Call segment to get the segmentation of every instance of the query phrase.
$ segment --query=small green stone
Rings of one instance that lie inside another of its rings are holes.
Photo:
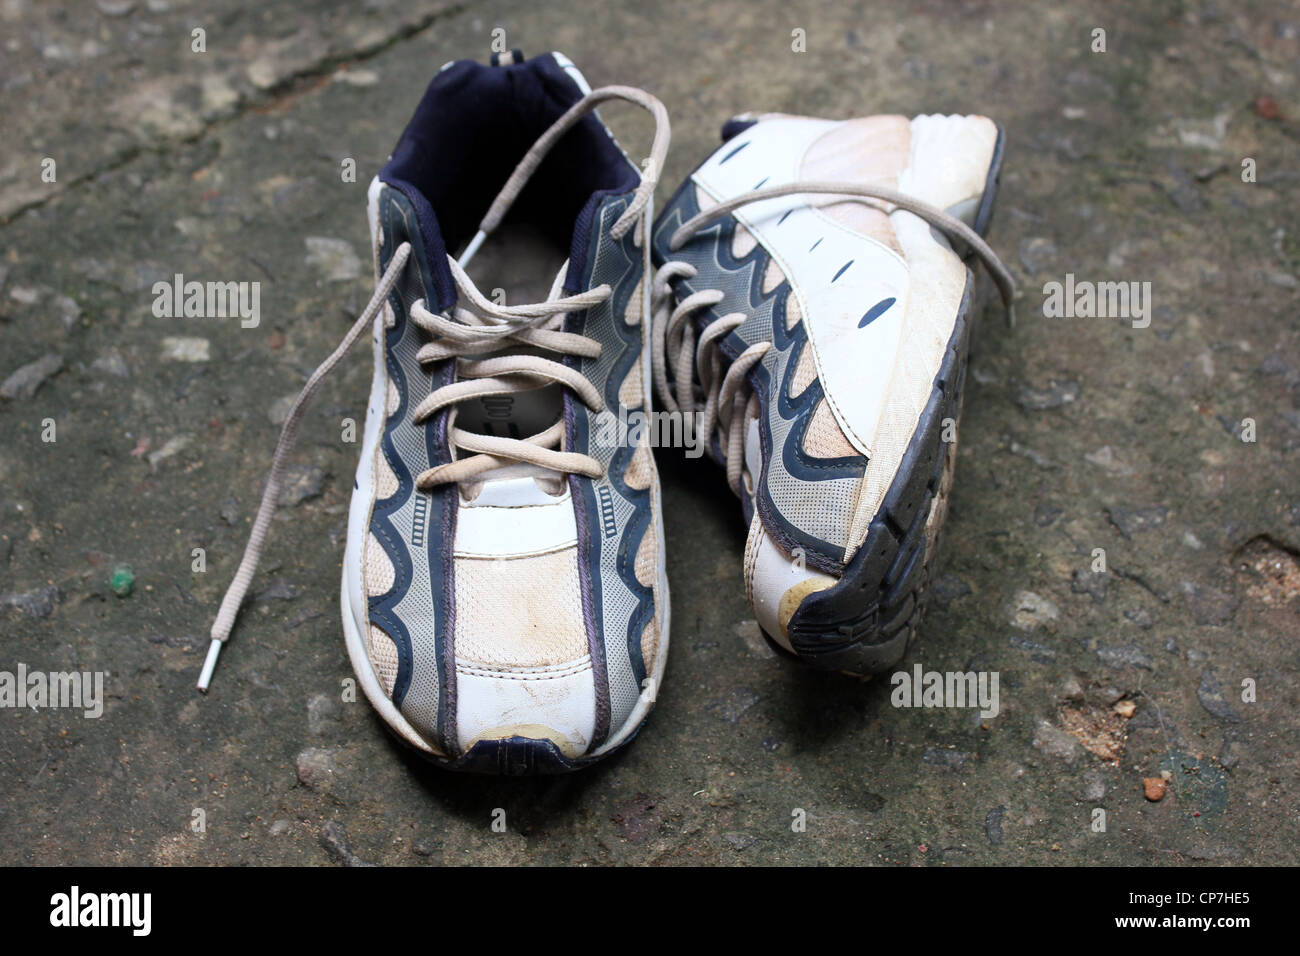
[[[134,575],[132,569],[129,565],[122,564],[115,567],[110,580],[111,589],[118,597],[127,597],[132,593],[134,582]]]

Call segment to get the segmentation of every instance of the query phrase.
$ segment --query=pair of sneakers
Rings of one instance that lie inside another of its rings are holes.
[[[951,479],[974,284],[970,258],[983,259],[1009,304],[1011,278],[981,238],[989,223],[1003,137],[984,116],[881,116],[840,122],[776,114],[734,117],[722,128],[723,141],[653,217],[653,193],[670,142],[667,112],[654,96],[626,86],[594,90],[560,53],[525,60],[516,52],[485,65],[459,60],[438,72],[367,197],[377,287],[349,334],[311,377],[287,417],[244,557],[218,614],[199,687],[205,690],[256,569],[304,409],[325,375],[367,333],[373,344],[374,374],[351,505],[341,591],[343,629],[351,662],[369,700],[397,735],[443,767],[506,774],[567,771],[592,763],[631,740],[649,715],[666,669],[670,611],[660,491],[650,433],[700,441],[723,470],[749,527],[742,583],[767,637],[813,666],[869,675],[897,663],[914,633]],[[651,112],[654,145],[642,166],[628,159],[593,109],[622,99]],[[554,280],[530,286],[521,272],[550,255]]]

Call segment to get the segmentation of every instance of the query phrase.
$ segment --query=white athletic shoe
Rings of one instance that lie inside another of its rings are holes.
[[[968,258],[975,254],[990,268],[1009,306],[1012,279],[980,237],[989,223],[1003,140],[995,123],[981,116],[881,116],[838,122],[786,115],[740,116],[723,127],[724,144],[684,182],[655,224],[654,367],[658,397],[666,408],[701,413],[710,452],[724,466],[750,528],[744,566],[747,597],[764,632],[786,649],[818,666],[865,674],[889,668],[901,658],[920,615],[920,601],[951,481],[974,286]]]
[[[305,402],[321,378],[366,331],[374,343],[374,376],[351,508],[342,584],[343,631],[355,671],[369,700],[397,734],[438,763],[456,769],[509,774],[574,770],[612,751],[635,735],[653,704],[666,661],[669,617],[658,479],[650,450],[596,439],[621,412],[649,408],[649,238],[655,180],[625,156],[592,109],[606,100],[629,100],[654,113],[657,131],[648,170],[661,169],[669,138],[666,111],[651,95],[624,86],[591,91],[574,66],[558,53],[525,61],[515,52],[487,66],[458,60],[435,76],[388,162],[368,189],[368,212],[375,255],[376,295],[342,344],[312,377],[287,420],[247,553],[219,615],[201,687],[205,687],[255,568]],[[524,296],[512,241],[543,247],[559,271],[533,304],[504,304]],[[472,278],[465,270],[474,254],[505,268]]]

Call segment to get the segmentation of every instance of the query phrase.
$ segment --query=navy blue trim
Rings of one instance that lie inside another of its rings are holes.
[[[386,365],[400,395],[400,403],[395,415],[388,417],[380,442],[382,452],[398,481],[398,490],[393,496],[374,503],[369,529],[380,543],[394,566],[395,578],[393,587],[383,594],[371,596],[368,601],[369,618],[393,638],[398,651],[398,668],[391,697],[399,708],[410,683],[413,661],[412,639],[403,622],[393,610],[410,588],[413,577],[413,565],[404,540],[391,519],[410,497],[414,488],[413,478],[392,445],[390,421],[400,421],[406,410],[405,380],[400,367],[391,354],[391,346],[399,339],[405,321],[404,316],[386,337]]]
[[[405,195],[414,209],[425,241],[432,280],[431,308],[439,312],[454,305],[455,291],[445,257],[469,242],[500,188],[538,137],[583,95],[575,80],[549,53],[521,63],[490,67],[464,59],[435,74],[379,177]],[[591,213],[599,204],[592,195],[618,195],[635,189],[641,177],[593,113],[578,121],[548,153],[512,205],[506,221],[533,224],[560,248],[569,248],[579,267],[570,274],[582,275]]]
[[[865,327],[885,313],[896,301],[896,297],[889,297],[880,301],[869,310],[864,315],[858,324],[858,328]]]
[[[636,449],[620,446],[611,457],[608,473],[609,483],[634,506],[618,542],[615,566],[623,582],[639,601],[624,635],[636,683],[640,686],[646,675],[640,640],[642,631],[655,612],[653,589],[640,584],[635,575],[635,554],[645,533],[653,533],[650,489],[630,489],[622,479]],[[602,314],[606,310],[623,345],[603,384],[603,397],[608,408],[618,409],[620,387],[642,355],[642,329],[625,322],[627,306],[638,284],[642,251],[635,246],[633,231],[629,231],[621,241],[609,241],[621,251],[624,262],[620,275],[601,274],[600,282],[609,284],[613,291],[610,299],[599,307]],[[576,505],[580,498],[579,558],[585,574],[584,586],[589,588],[594,626],[589,638],[594,662],[599,654],[604,684],[608,687],[608,674],[603,648],[603,597],[599,573],[602,549],[607,546],[592,519],[600,514],[594,481],[571,475],[570,484]],[[589,411],[566,390],[567,448],[583,454],[590,448]],[[588,251],[589,271],[572,291],[582,291],[597,282],[592,270],[605,229],[592,227]],[[630,203],[630,196],[608,198],[596,215],[596,222],[613,223]],[[592,310],[568,315],[565,331],[590,335],[587,325]],[[587,373],[598,360],[567,357],[564,362]],[[605,732],[593,739],[592,748],[598,747],[607,738],[609,717],[607,713]]]
[[[381,180],[401,193],[411,206],[417,221],[423,247],[427,254],[425,260],[431,276],[431,287],[434,293],[429,306],[434,311],[444,311],[454,304],[457,297],[453,279],[446,260],[447,250],[437,216],[429,202],[416,186],[392,175],[387,165],[380,172]]]
[[[757,120],[749,119],[743,120],[734,118],[725,122],[721,129],[721,138],[724,143],[747,130],[755,124]]]
[[[740,152],[750,145],[752,141],[746,141],[733,149],[722,159],[719,162],[719,166],[724,164]]]
[[[716,264],[729,272],[751,269],[747,303],[742,310],[754,313],[771,301],[773,347],[781,352],[790,352],[786,374],[777,391],[777,410],[783,419],[793,422],[784,447],[782,464],[793,477],[808,481],[862,477],[868,460],[858,455],[832,459],[811,458],[803,450],[803,440],[818,400],[825,395],[820,381],[814,381],[797,398],[790,398],[790,387],[798,362],[798,351],[807,343],[804,322],[787,331],[785,317],[790,287],[787,279],[765,295],[760,286],[770,257],[760,242],[739,260],[730,253],[737,219],[728,215],[700,230],[684,248],[704,242],[700,256],[707,267]],[[762,468],[754,503],[770,535],[787,553],[800,546],[812,567],[835,574],[842,569],[843,546],[814,537],[785,519],[772,500],[767,482],[773,445],[768,415],[773,388],[765,362],[758,362],[747,376],[759,399]],[[671,252],[667,241],[679,225],[699,212],[689,176],[662,211],[653,233],[652,253],[658,265],[674,257],[682,258],[684,250]],[[699,311],[694,318],[699,332],[724,314],[736,311],[736,303],[725,301]],[[674,281],[674,291],[679,300],[694,292],[713,287],[705,269],[695,279],[683,278]],[[733,362],[746,345],[734,330],[718,342],[721,352]],[[742,498],[742,509],[748,512],[751,505]]]
[[[413,477],[393,444],[392,429],[408,417],[407,377],[392,352],[410,328],[407,302],[427,295],[431,282],[422,230],[411,221],[419,213],[403,191],[384,191],[379,210],[380,229],[386,240],[380,254],[380,271],[386,270],[397,247],[405,240],[413,247],[406,271],[389,296],[395,319],[393,327],[384,331],[385,363],[399,396],[399,408],[386,417],[380,447],[399,484],[398,492],[373,506],[370,527],[394,564],[396,581],[390,592],[369,598],[369,618],[393,637],[398,653],[398,669],[391,698],[400,710],[413,676],[413,637],[394,609],[412,584],[413,567],[403,532],[391,518],[415,492]],[[455,742],[455,668],[449,665],[454,629],[454,606],[449,605],[449,595],[454,594],[448,553],[454,534],[457,499],[454,488],[442,487],[430,492],[430,507],[442,513],[440,525],[428,528],[425,547],[430,573],[431,600],[435,608],[435,656],[438,662],[439,710],[435,732],[444,751]],[[451,460],[446,441],[446,412],[441,412],[423,429],[429,464],[436,465]],[[450,382],[454,374],[454,362],[444,361],[432,368],[434,389]]]

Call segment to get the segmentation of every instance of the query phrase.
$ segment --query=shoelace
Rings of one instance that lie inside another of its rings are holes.
[[[434,390],[411,411],[417,425],[448,408],[448,440],[453,460],[420,473],[415,484],[424,492],[440,484],[468,481],[490,469],[519,462],[556,472],[597,477],[603,473],[600,463],[590,456],[560,450],[564,436],[563,418],[540,433],[521,439],[482,435],[454,427],[455,405],[471,399],[523,391],[551,381],[568,387],[594,412],[605,408],[599,392],[580,372],[553,360],[530,354],[497,354],[482,358],[464,358],[522,346],[580,357],[598,357],[601,346],[592,339],[558,329],[566,313],[587,309],[608,299],[612,290],[606,284],[572,296],[558,296],[569,264],[560,269],[547,302],[512,306],[497,305],[482,295],[463,268],[489,234],[495,230],[545,156],[570,128],[602,102],[620,98],[647,109],[656,121],[650,156],[629,205],[609,231],[618,240],[637,224],[642,227],[641,243],[648,261],[648,225],[653,216],[652,197],[671,137],[666,109],[658,99],[634,87],[610,86],[591,91],[566,111],[530,148],[499,193],[458,262],[448,254],[448,264],[459,295],[469,307],[455,306],[453,317],[432,313],[423,301],[412,303],[410,320],[434,338],[417,352],[417,359],[425,365],[452,358],[457,360],[457,381]],[[307,406],[322,381],[374,322],[412,254],[409,243],[399,244],[364,310],[331,355],[312,374],[291,407],[280,436],[255,520],[237,572],[222,600],[210,633],[211,643],[196,687],[207,691],[220,650],[230,634],[258,566],[287,468]],[[457,449],[473,453],[469,457],[457,458]]]
[[[720,290],[696,290],[674,305],[673,280],[694,277],[698,271],[686,261],[668,261],[655,273],[652,296],[652,363],[656,392],[667,410],[680,413],[699,412],[703,440],[711,442],[716,432],[731,489],[739,496],[743,462],[744,423],[755,414],[757,401],[745,377],[772,345],[764,340],[748,347],[722,372],[726,358],[719,342],[748,318],[744,312],[727,313],[708,325],[697,339],[694,324],[687,320],[697,311],[717,305],[726,297]],[[984,263],[999,290],[1010,323],[1014,324],[1014,279],[991,248],[972,228],[939,208],[885,187],[841,182],[796,182],[745,192],[713,206],[683,223],[670,237],[669,248],[676,252],[705,225],[747,204],[793,194],[829,194],[879,200],[912,213],[965,244]],[[668,368],[673,370],[673,383],[668,382]]]

